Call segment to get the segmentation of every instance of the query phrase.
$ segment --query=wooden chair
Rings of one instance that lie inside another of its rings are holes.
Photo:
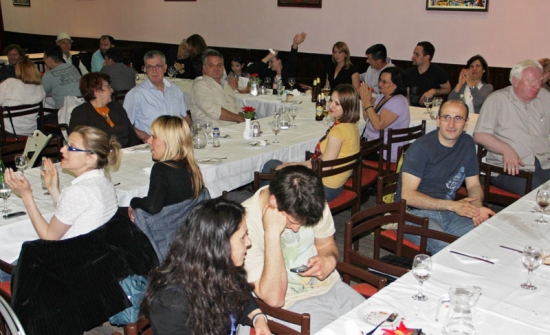
[[[482,161],[485,157],[488,151],[483,146],[478,144],[477,150],[478,156],[478,161],[480,169],[480,174],[484,174],[485,178],[483,186],[484,194],[484,203],[489,204],[495,204],[503,206],[508,206],[523,196],[521,195],[510,192],[497,187],[491,184],[491,173],[507,174],[502,167],[498,167]],[[532,179],[533,173],[529,171],[521,171],[513,177],[525,179],[526,183],[525,190],[525,194],[529,193],[532,189]]]
[[[153,335],[153,333],[149,320],[147,320],[144,316],[140,316],[137,321],[136,323],[132,323],[124,326],[124,335]],[[114,335],[117,333],[113,334]]]
[[[395,129],[389,128],[388,131],[387,141],[384,145],[383,150],[387,155],[387,161],[383,161],[383,168],[384,174],[388,174],[396,171],[397,164],[395,162],[391,162],[391,157],[392,147],[397,144],[403,142],[408,142],[419,138],[425,135],[426,129],[426,121],[422,119],[422,123],[420,125],[412,127],[399,129]],[[368,161],[364,163],[377,168],[379,162]]]
[[[356,291],[366,298],[370,298],[373,295],[386,286],[387,282],[386,278],[382,278],[351,264],[341,262],[337,262],[336,269],[342,276],[342,280],[349,285]]]
[[[27,138],[26,142],[15,142],[12,144],[8,144],[0,148],[0,157],[6,165],[13,166],[16,154],[22,154],[28,157],[28,167],[31,168],[33,167],[35,162],[40,155],[42,151],[48,144],[50,140],[52,135],[46,136],[40,130],[35,130],[32,136]],[[32,155],[28,154],[32,153]]]
[[[0,123],[1,141],[3,145],[10,143],[21,141],[25,141],[28,136],[20,136],[16,134],[15,129],[12,128],[14,138],[8,138],[5,131],[6,127],[6,122],[13,125],[13,119],[24,116],[29,115],[38,115],[39,128],[43,129],[44,125],[43,120],[44,117],[43,112],[43,107],[42,102],[38,102],[40,103],[15,106],[6,106],[0,107],[2,112],[2,117],[0,117]]]
[[[272,171],[268,173],[264,173],[258,172],[259,171],[254,172],[253,191],[256,192],[260,187],[260,182],[263,181],[271,181],[274,177],[277,171],[273,170]]]
[[[374,153],[382,152],[384,138],[383,135],[383,131],[380,131],[380,138],[370,141],[361,141],[361,158],[363,161],[361,171],[361,190],[362,192],[375,185],[378,176],[383,174],[383,163],[382,154],[379,155],[379,159],[378,166],[373,166],[364,163],[365,159]],[[346,181],[345,186],[351,188],[353,183],[353,177],[351,177]]]
[[[352,170],[352,182],[350,187],[344,186],[344,188],[338,197],[328,203],[331,213],[334,215],[346,209],[351,209],[352,215],[356,213],[360,210],[361,186],[361,165],[361,152],[347,157],[328,161],[324,161],[321,159],[311,159],[312,168],[322,179]],[[311,158],[313,154],[307,150],[306,155],[306,160]]]
[[[113,91],[113,96],[112,100],[115,101],[120,101],[121,103],[124,101],[126,94],[131,90],[117,90]]]
[[[305,313],[301,314],[275,307],[270,306],[261,300],[256,298],[256,300],[260,309],[269,316],[287,322],[294,324],[299,325],[301,330],[297,331],[282,324],[275,320],[269,319],[268,325],[272,333],[279,335],[310,335],[310,313]]]

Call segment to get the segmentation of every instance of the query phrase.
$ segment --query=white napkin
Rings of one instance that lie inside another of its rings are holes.
[[[474,258],[469,258],[472,257],[476,257],[482,259],[495,263],[498,262],[498,259],[482,255],[473,254],[468,252],[453,250],[449,249],[450,252],[457,252],[452,254],[462,262],[467,263],[479,262],[483,262],[482,261]],[[464,255],[455,254],[459,253]],[[467,256],[471,256],[469,257],[465,257]]]
[[[246,88],[248,84],[249,80],[249,78],[243,77],[239,77],[238,83],[238,87],[241,89]]]
[[[290,93],[294,95],[294,96],[298,96],[302,94],[301,93],[298,89],[293,89]]]

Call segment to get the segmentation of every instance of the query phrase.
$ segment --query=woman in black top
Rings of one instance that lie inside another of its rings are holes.
[[[353,65],[350,60],[350,52],[346,42],[336,42],[332,49],[332,63],[327,68],[327,76],[325,86],[329,86],[332,88],[331,93],[334,88],[340,84],[345,84],[343,83],[352,84],[357,89],[359,89],[360,80],[359,79],[359,72],[356,66]]]
[[[81,77],[79,86],[82,96],[86,102],[73,109],[69,124],[69,135],[78,126],[90,126],[102,130],[109,136],[114,135],[123,148],[141,144],[142,142],[137,135],[133,127],[123,106],[118,102],[112,102],[113,89],[109,86],[110,77],[103,73],[96,72],[89,73]]]
[[[161,211],[163,207],[179,203],[198,196],[203,187],[203,179],[199,168],[194,158],[191,135],[188,125],[181,117],[164,115],[156,119],[151,125],[151,137],[146,141],[150,145],[153,160],[158,161],[152,166],[148,195],[142,198],[133,198],[128,209],[128,213],[133,222],[133,209],[139,208],[151,214],[155,214]]]
[[[171,245],[169,253],[163,263],[151,273],[149,285],[140,309],[151,322],[153,333],[157,335],[187,334],[202,335],[236,334],[237,324],[251,325],[255,327],[256,334],[263,335],[271,334],[267,325],[267,319],[258,307],[251,293],[252,288],[246,280],[246,272],[243,267],[246,252],[251,244],[247,231],[244,209],[240,204],[223,199],[219,198],[201,202],[191,212],[181,227]]]

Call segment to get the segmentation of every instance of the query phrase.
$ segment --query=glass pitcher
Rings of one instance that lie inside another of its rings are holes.
[[[481,288],[476,286],[455,285],[450,288],[448,295],[446,294],[440,298],[436,314],[436,321],[439,320],[441,306],[445,303],[450,303],[446,318],[443,325],[442,334],[451,335],[472,335],[476,334],[474,318],[475,306],[482,292]]]
[[[281,129],[286,130],[290,128],[291,122],[291,118],[289,114],[289,108],[284,107],[282,108],[278,108],[278,113],[280,116]]]

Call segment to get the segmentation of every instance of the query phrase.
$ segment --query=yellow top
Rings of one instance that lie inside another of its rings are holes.
[[[321,142],[320,147],[321,152],[324,153],[328,143],[328,139],[333,136],[336,137],[342,141],[342,145],[337,158],[342,158],[350,156],[360,151],[360,140],[358,127],[356,123],[341,123],[334,126],[329,133],[326,139]],[[329,177],[323,178],[323,183],[326,187],[333,188],[339,188],[344,184],[351,174],[352,170],[351,170]]]

